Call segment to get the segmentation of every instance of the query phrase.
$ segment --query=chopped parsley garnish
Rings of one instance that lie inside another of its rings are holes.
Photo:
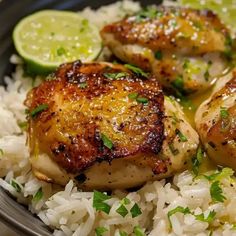
[[[66,54],[66,50],[62,47],[59,47],[57,50],[57,54],[58,56],[62,56],[62,55]]]
[[[49,106],[46,104],[41,104],[39,105],[29,113],[32,118],[34,118],[39,114],[44,111],[48,109]]]
[[[141,69],[140,68],[129,64],[125,64],[124,66],[128,69],[132,71],[134,73],[139,76],[144,76],[142,77],[148,78],[148,76],[149,74],[145,72]]]
[[[189,59],[185,59],[183,65],[183,69],[188,69],[190,61]]]
[[[122,236],[128,236],[128,234],[124,231],[119,231],[119,235]]]
[[[191,214],[190,209],[187,207],[185,208],[181,206],[179,206],[169,211],[167,215],[171,229],[172,227],[172,225],[170,217],[175,214],[179,212],[179,213],[183,213],[184,215],[189,214]]]
[[[173,143],[171,143],[173,142],[169,143],[169,146],[168,144],[170,151],[171,149],[171,151],[173,155],[178,155],[179,154],[179,150],[178,149],[174,147]]]
[[[195,215],[195,218],[200,221],[210,223],[213,221],[216,214],[217,213],[213,210],[212,212],[211,210],[206,218],[203,213],[198,215]]]
[[[3,149],[0,148],[0,154],[1,156],[5,154],[4,153]]]
[[[140,226],[135,226],[134,228],[134,232],[135,236],[145,236],[146,235],[143,230],[142,230]]]
[[[19,122],[18,125],[21,129],[23,131],[25,131],[26,130],[28,126],[28,122],[26,121],[22,121],[24,122]]]
[[[129,98],[134,100],[135,99],[138,97],[138,93],[134,92],[135,93],[130,93],[128,96]]]
[[[130,210],[130,212],[132,216],[132,218],[134,218],[140,215],[141,213],[142,215],[142,212],[140,208],[136,202]]]
[[[122,203],[119,208],[117,208],[116,212],[123,217],[125,217],[128,213],[128,211],[126,207],[125,207]]]
[[[178,129],[175,130],[175,131],[181,141],[182,142],[184,142],[188,141],[188,140],[184,134]]]
[[[208,175],[204,175],[205,178],[210,181],[219,181],[226,178],[230,178],[234,173],[234,172],[231,168],[225,167],[227,168],[224,168],[220,171],[218,171],[212,174],[207,176]]]
[[[142,97],[137,97],[136,100],[139,104],[140,103],[147,104],[148,102],[148,98]]]
[[[170,226],[172,229],[172,223],[170,217],[175,214],[177,213],[181,213],[185,215],[188,214],[190,214],[194,216],[196,220],[198,220],[204,222],[211,223],[213,221],[216,214],[216,212],[214,210],[209,212],[208,216],[206,218],[203,213],[202,213],[198,215],[196,215],[192,212],[190,210],[188,207],[185,208],[181,206],[179,206],[169,211],[168,214],[167,214]]]
[[[82,82],[84,83],[80,83],[79,86],[79,87],[83,89],[87,87],[88,86],[86,82]]]
[[[162,60],[163,56],[162,51],[160,51],[160,50],[155,53],[155,58],[158,60]]]
[[[184,90],[184,82],[183,77],[179,75],[180,76],[176,76],[178,77],[171,83],[174,88],[178,90],[178,91],[182,93]]]
[[[161,17],[163,14],[163,12],[159,11],[156,7],[150,6],[148,7],[143,9],[139,12],[136,15],[135,21],[138,22],[148,19],[155,19],[157,17]]]
[[[113,145],[112,141],[108,138],[105,134],[101,133],[101,138],[103,142],[104,146],[105,146],[110,149],[112,149]]]
[[[220,182],[218,181],[216,181],[212,183],[210,188],[210,192],[212,200],[215,202],[225,202],[223,201],[227,198],[222,194],[223,192],[221,187],[220,186]]]
[[[129,73],[124,72],[121,72],[117,73],[106,73],[102,74],[107,78],[110,79],[115,80],[126,77],[128,74]]]
[[[93,199],[93,207],[98,211],[102,211],[106,213],[107,214],[109,214],[111,208],[112,207],[103,201],[105,201],[111,198],[111,197],[101,192],[95,191],[94,190]]]
[[[223,119],[227,119],[229,117],[229,113],[227,109],[228,108],[222,107],[220,107],[220,117]]]
[[[12,178],[11,183],[12,187],[14,187],[17,192],[20,193],[22,191],[22,187],[19,185],[21,184],[19,184],[14,180]]]
[[[201,147],[200,146],[197,150],[197,151],[196,155],[192,158],[192,169],[195,175],[197,176],[199,173],[199,168],[202,163],[203,159],[204,156],[203,151]]]
[[[32,200],[36,202],[40,201],[43,197],[43,193],[42,188],[41,186],[33,197],[33,199]]]
[[[131,203],[131,201],[127,198],[126,197],[121,200],[121,204],[127,205]]]
[[[140,97],[138,93],[134,92],[135,93],[131,93],[128,95],[129,99],[136,100],[138,103],[147,104],[149,100],[147,99],[149,98],[141,97]]]
[[[96,236],[102,236],[106,231],[107,233],[108,229],[104,227],[97,227],[95,230]]]

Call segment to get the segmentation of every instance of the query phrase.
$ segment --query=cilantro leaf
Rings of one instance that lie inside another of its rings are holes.
[[[83,82],[79,84],[79,87],[83,89],[87,87],[88,86],[86,82]]]
[[[136,100],[139,104],[140,103],[147,104],[148,102],[148,98],[142,97],[137,97]]]
[[[103,142],[104,146],[105,146],[110,149],[112,149],[113,145],[112,141],[108,138],[105,134],[101,133],[101,138]]]
[[[178,155],[179,154],[179,150],[176,148],[174,146],[173,142],[172,142],[168,144],[169,148],[173,155]]]
[[[215,202],[225,202],[223,201],[227,198],[222,194],[223,192],[221,187],[220,186],[220,182],[218,181],[216,181],[212,183],[210,188],[210,192],[212,200]]]
[[[140,226],[135,226],[134,228],[134,232],[135,236],[145,236],[146,235],[143,230],[142,230]]]
[[[167,215],[170,226],[172,229],[172,225],[170,217],[175,214],[178,213],[183,213],[184,215],[189,214],[191,214],[190,209],[187,207],[185,208],[181,206],[177,206],[177,207],[169,211]]]
[[[133,100],[137,98],[138,97],[138,93],[134,92],[135,93],[130,93],[128,96],[128,98],[133,99]]]
[[[197,176],[199,173],[199,168],[202,163],[203,159],[203,149],[202,151],[201,147],[199,147],[196,154],[192,159],[192,169],[195,175]]]
[[[111,208],[112,207],[103,201],[105,201],[111,198],[111,197],[101,192],[95,191],[94,190],[93,199],[93,206],[97,211],[99,210],[104,212],[108,214],[109,214]]]
[[[18,125],[21,129],[23,131],[25,131],[27,129],[28,123],[27,121],[22,121],[24,122],[19,122]]]
[[[213,210],[212,212],[211,210],[206,218],[205,217],[203,213],[198,215],[195,215],[195,218],[200,221],[210,223],[213,221],[216,214],[217,213]]]
[[[223,119],[227,119],[229,115],[229,113],[226,107],[220,107],[220,117]]]
[[[175,80],[171,83],[173,87],[179,91],[181,94],[184,90],[184,81],[182,76],[177,76]]]
[[[2,150],[0,147],[0,155],[3,156],[4,154],[3,148]]]
[[[128,236],[128,234],[124,231],[119,231],[120,236]]]
[[[41,104],[39,105],[29,113],[32,118],[34,118],[39,114],[44,111],[48,109],[49,106],[46,104]]]
[[[128,69],[132,71],[134,73],[139,76],[142,76],[148,78],[149,74],[145,72],[141,69],[140,68],[129,64],[125,64],[124,66]]]
[[[105,73],[103,74],[106,78],[115,80],[126,77],[128,74],[129,73],[124,72],[120,72],[118,73]]]
[[[34,196],[32,200],[36,202],[40,201],[42,199],[43,195],[42,187],[41,186]]]
[[[96,236],[102,236],[103,234],[104,233],[108,231],[108,229],[104,227],[97,227],[95,230]]]
[[[13,178],[11,181],[12,188],[13,186],[17,192],[20,193],[22,190],[22,186],[21,188],[20,184],[18,184]]]
[[[162,51],[158,50],[160,51],[155,52],[155,58],[158,60],[162,60],[163,56]]]
[[[156,7],[150,6],[148,7],[143,9],[136,14],[136,18],[135,20],[136,22],[140,22],[147,19],[156,19],[154,18],[159,17],[163,15],[163,12],[158,10]]]
[[[184,134],[178,129],[176,129],[175,132],[178,136],[182,143],[183,142],[187,142],[188,140]]]
[[[142,212],[140,208],[136,202],[130,210],[130,212],[132,216],[132,218],[134,218],[141,214],[142,214]]]
[[[117,208],[116,212],[123,217],[125,217],[128,213],[128,211],[126,207],[125,207],[122,203],[119,208]]]
[[[127,205],[131,203],[131,201],[127,198],[126,197],[121,200],[121,204]]]
[[[210,181],[219,181],[225,178],[230,178],[234,173],[234,172],[231,168],[225,167],[227,168],[224,168],[220,171],[218,171],[212,174],[207,176],[208,175],[204,175],[204,177]]]

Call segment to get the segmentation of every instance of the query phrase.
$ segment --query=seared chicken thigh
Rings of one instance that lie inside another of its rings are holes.
[[[218,81],[210,98],[203,102],[197,111],[195,119],[197,130],[208,154],[217,164],[230,167],[236,170],[236,71],[232,72]]]
[[[210,11],[204,10],[201,11],[183,8],[152,7],[143,10],[136,15],[128,17],[118,22],[106,26],[102,29],[101,34],[104,44],[109,47],[114,54],[123,61],[129,63],[136,65],[147,71],[152,71],[162,85],[178,94],[188,94],[205,90],[210,87],[215,78],[223,73],[227,66],[227,60],[224,54],[230,50],[232,42],[231,43],[229,32],[216,15]]]
[[[184,168],[188,161],[195,152],[198,145],[198,135],[184,119],[183,113],[176,103],[168,98],[164,99],[163,93],[155,77],[145,75],[138,67],[130,70],[123,66],[106,63],[98,63],[82,64],[78,62],[64,64],[56,71],[54,76],[30,91],[25,102],[29,110],[29,142],[31,153],[31,160],[33,171],[38,178],[48,181],[64,184],[71,178],[76,178],[80,187],[88,189],[102,189],[127,188],[141,185],[147,181],[168,176]]]

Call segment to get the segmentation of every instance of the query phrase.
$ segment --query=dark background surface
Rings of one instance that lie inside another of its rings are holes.
[[[87,6],[90,6],[94,8],[111,3],[116,1],[108,0],[65,0],[67,1],[59,0],[2,0],[0,3],[0,21],[1,25],[0,30],[0,84],[3,84],[3,76],[7,74],[10,75],[14,68],[9,62],[10,56],[15,52],[11,37],[13,28],[18,21],[23,17],[40,9],[64,9],[76,11],[82,9]],[[0,188],[0,220],[7,224],[16,231],[18,235],[34,235],[41,236],[52,235],[52,232],[39,220],[31,214],[28,210],[17,203],[5,192]],[[146,0],[140,1],[142,5],[155,4],[161,1],[155,0]]]

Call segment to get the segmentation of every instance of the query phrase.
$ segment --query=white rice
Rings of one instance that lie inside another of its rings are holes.
[[[167,183],[163,180],[148,183],[138,191],[129,193],[118,190],[114,191],[111,198],[107,202],[111,207],[110,213],[98,212],[93,207],[93,192],[81,192],[71,180],[64,189],[54,185],[37,180],[31,173],[28,148],[26,144],[26,134],[22,132],[18,124],[25,121],[24,107],[23,102],[27,92],[32,86],[32,78],[25,78],[20,60],[17,56],[12,56],[11,62],[18,65],[11,78],[6,77],[7,88],[0,87],[0,148],[3,152],[0,157],[0,186],[16,197],[19,202],[29,205],[29,210],[36,214],[45,224],[54,229],[54,235],[67,236],[72,235],[77,236],[95,235],[96,227],[105,227],[108,231],[102,235],[107,236],[120,236],[120,231],[124,231],[129,235],[134,235],[134,228],[139,225],[149,236],[163,236],[167,235],[174,236],[206,236],[210,235],[219,236],[229,236],[236,235],[234,224],[236,220],[236,187],[235,180],[229,177],[221,179],[220,183],[226,200],[222,202],[212,202],[210,191],[211,183],[205,178],[195,178],[189,170],[175,176],[172,183]],[[126,14],[139,10],[139,4],[129,1],[124,1],[113,4],[96,11],[87,8],[81,13],[90,20],[94,19],[99,28],[111,20],[118,20]],[[140,207],[143,213],[133,219],[130,213],[123,217],[116,212],[122,198],[129,198],[130,202],[127,206],[128,212],[136,202]],[[169,211],[179,206],[188,207],[192,214],[175,213],[170,217],[172,228],[167,216]],[[205,219],[212,210],[216,211],[216,216],[211,224],[196,219],[195,215],[204,214]],[[33,200],[33,197],[42,188],[43,196],[39,201]],[[12,180],[16,182],[21,189],[20,193],[12,185]],[[34,82],[38,84],[42,78],[38,77]]]

